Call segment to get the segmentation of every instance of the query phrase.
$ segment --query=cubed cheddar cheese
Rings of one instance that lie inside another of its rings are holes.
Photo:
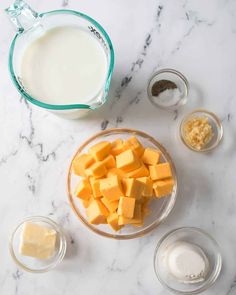
[[[135,198],[127,197],[121,197],[119,201],[118,212],[117,210],[118,215],[120,215],[127,218],[133,218],[135,205]]]
[[[94,198],[98,198],[102,196],[102,194],[100,190],[100,180],[92,177],[90,177],[90,182],[92,190],[92,191]]]
[[[92,201],[88,208],[87,208],[86,212],[88,219],[88,221],[92,224],[100,224],[107,223],[107,218],[109,214],[108,210],[106,208],[99,199],[95,199],[97,200]]]
[[[119,217],[117,213],[114,213],[110,214],[107,218],[107,223],[116,231],[120,230],[122,227],[122,225],[118,225],[118,219]]]
[[[123,170],[121,171],[128,172],[134,170],[140,167],[140,161],[137,156],[133,151],[133,150],[130,149],[122,153],[117,156],[116,155],[116,160],[117,168]]]
[[[88,208],[91,203],[93,202],[94,198],[92,197],[88,198],[90,199],[81,200],[84,207],[84,208]]]
[[[148,216],[150,213],[151,212],[149,208],[148,207],[149,202],[150,204],[150,200],[149,198],[145,198],[141,205],[142,213],[143,217]]]
[[[91,176],[92,176],[96,178],[100,178],[106,175],[107,174],[107,170],[103,162],[98,162],[94,163],[91,167],[90,165],[90,168],[86,169],[85,172],[88,177]]]
[[[89,148],[89,153],[93,156],[96,161],[101,161],[108,156],[111,149],[111,143],[107,141],[102,141]]]
[[[121,139],[117,139],[111,143],[111,154],[114,156],[116,156],[124,151],[123,148],[123,140]]]
[[[151,179],[155,181],[156,180],[161,180],[163,179],[172,177],[172,173],[170,165],[167,161],[166,163],[162,163],[157,165],[151,166],[149,166],[150,174]]]
[[[85,169],[86,169],[90,166],[95,162],[94,158],[89,154],[80,154],[82,155],[78,155],[73,161],[73,170],[76,175],[82,176],[86,176],[85,173]]]
[[[134,213],[133,218],[128,218],[123,216],[119,216],[118,223],[121,227],[121,225],[130,224],[134,224],[142,226],[143,224],[143,217],[141,205],[136,203],[134,210]]]
[[[150,175],[149,170],[144,164],[141,164],[141,166],[139,168],[129,172],[125,173],[125,177],[130,178],[135,178],[146,177]]]
[[[138,157],[141,157],[144,151],[144,148],[137,138],[134,136],[132,137],[130,137],[127,141],[127,142],[130,146],[133,151],[135,152]]]
[[[115,159],[113,155],[109,155],[102,161],[106,168],[108,169],[116,167],[116,163]]]
[[[117,176],[121,179],[125,176],[125,172],[124,172],[121,170],[117,168],[113,168],[109,169],[107,173],[107,177],[116,176]]]
[[[144,188],[144,184],[136,179],[132,178],[123,178],[122,182],[123,184],[124,192],[125,196],[130,197],[137,198],[135,199],[140,199],[142,195]]]
[[[174,184],[174,180],[172,178],[168,178],[170,179],[159,180],[155,182],[154,181],[153,187],[156,197],[160,198],[168,195],[172,192]]]
[[[101,197],[101,202],[103,203],[110,213],[112,213],[116,211],[118,207],[119,203],[118,199],[117,201],[113,201],[111,202],[104,197],[102,199]]]
[[[153,196],[153,182],[151,178],[149,177],[140,177],[142,178],[138,178],[136,179],[144,184],[143,194],[141,194],[145,197],[149,197]]]
[[[88,200],[92,194],[92,190],[89,182],[87,179],[81,179],[77,186],[76,191],[75,193],[77,197],[82,199],[84,200]]]
[[[120,197],[124,195],[122,187],[120,180],[118,176],[114,176],[110,177],[103,179],[100,180],[100,190],[102,194],[107,200],[112,201],[119,200]]]
[[[150,148],[146,148],[144,151],[142,158],[143,163],[149,165],[154,165],[158,164],[160,159],[160,154],[161,156],[160,152],[154,149]]]

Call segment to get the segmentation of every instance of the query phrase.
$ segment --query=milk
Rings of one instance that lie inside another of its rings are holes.
[[[30,43],[23,53],[20,68],[20,73],[22,82],[27,91],[32,97],[49,104],[87,104],[95,99],[101,90],[106,80],[107,70],[108,64],[105,52],[97,39],[78,27],[68,26],[54,28],[48,31],[42,36]]]

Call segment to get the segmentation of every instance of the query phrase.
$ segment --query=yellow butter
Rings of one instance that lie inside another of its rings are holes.
[[[29,256],[40,259],[46,259],[50,258],[53,254],[55,250],[56,237],[57,235],[56,231],[52,229],[45,227],[35,223],[26,222],[23,226],[23,228],[21,236],[19,250],[20,254],[24,255],[25,256]]]

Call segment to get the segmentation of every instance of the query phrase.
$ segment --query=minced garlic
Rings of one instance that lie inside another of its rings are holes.
[[[212,139],[213,135],[213,131],[211,126],[207,117],[197,117],[190,119],[186,122],[184,124],[183,128],[185,140],[187,144],[198,150],[200,150]]]

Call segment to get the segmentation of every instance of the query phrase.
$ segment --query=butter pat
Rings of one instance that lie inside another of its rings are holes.
[[[52,229],[33,223],[28,222],[24,224],[21,237],[19,249],[20,254],[40,259],[46,259],[50,258],[53,254],[55,250],[56,238],[56,231]]]

